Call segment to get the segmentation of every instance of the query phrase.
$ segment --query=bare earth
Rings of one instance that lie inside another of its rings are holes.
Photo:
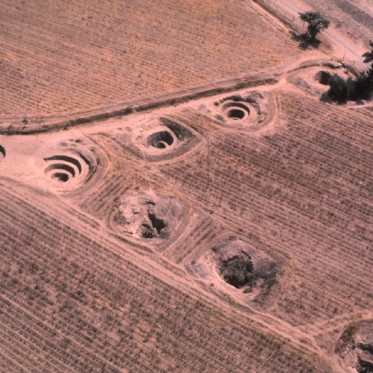
[[[299,10],[323,10],[325,2],[304,0],[208,1],[113,1],[29,2],[4,0],[0,10],[0,95],[0,372],[54,372],[359,373],[373,373],[373,102],[340,106],[319,101],[327,87],[321,83],[324,72],[350,76],[353,69],[362,69],[361,56],[373,34],[373,6],[366,0],[332,1],[324,9],[333,25],[320,36],[320,49],[301,50],[290,34],[305,31],[297,16]]]

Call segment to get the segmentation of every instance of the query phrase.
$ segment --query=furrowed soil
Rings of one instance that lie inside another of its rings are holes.
[[[305,9],[323,10],[321,2],[297,1],[168,1],[92,2],[76,0],[68,3],[4,1],[0,11],[0,92],[0,372],[118,372],[367,373],[373,361],[373,148],[372,101],[337,105],[319,99],[329,87],[321,83],[333,72],[347,77],[363,63],[347,66],[367,48],[367,40],[361,37],[363,30],[369,37],[372,8],[365,0],[336,1],[326,6],[332,27],[320,36],[320,48],[302,50],[290,33],[301,32],[303,27],[294,17]],[[351,29],[345,31],[335,19],[351,22]]]
[[[40,117],[75,112],[85,112],[91,109],[106,108],[119,103],[135,101],[176,91],[199,87],[238,76],[269,69],[298,58],[299,52],[282,28],[269,22],[270,18],[249,2],[209,1],[202,6],[194,1],[168,0],[157,1],[143,0],[132,2],[90,1],[74,0],[67,5],[62,1],[49,2],[46,6],[44,1],[26,2],[19,0],[2,2],[0,31],[2,36],[0,48],[2,78],[0,85],[2,100],[0,115],[4,118],[18,116],[19,121],[26,117]]]

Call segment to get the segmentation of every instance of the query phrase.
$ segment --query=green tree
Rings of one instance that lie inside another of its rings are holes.
[[[370,86],[370,89],[373,90],[373,40],[370,40],[369,43],[371,50],[366,52],[361,56],[364,58],[363,62],[366,63],[370,63],[370,65],[365,73],[366,74],[366,78]]]
[[[328,28],[330,24],[330,21],[325,18],[318,12],[309,11],[307,12],[300,12],[299,15],[300,19],[308,24],[306,36],[310,43],[314,43],[316,41],[316,37],[319,32]]]
[[[371,40],[370,39],[369,44],[372,49],[372,50],[367,52],[362,55],[363,59],[364,58],[363,62],[365,63],[369,63],[373,62],[373,40]]]
[[[356,81],[356,97],[364,99],[370,99],[373,94],[373,43],[372,39],[369,43],[371,50],[366,52],[362,55],[364,63],[370,64],[366,71],[362,72],[359,76]]]
[[[330,78],[328,85],[330,86],[328,91],[328,95],[330,99],[341,104],[347,102],[351,97],[352,93],[355,89],[354,86],[354,82],[351,78],[345,79],[334,73]]]
[[[328,83],[330,87],[327,94],[330,99],[339,103],[344,103],[350,100],[368,100],[372,98],[373,94],[373,41],[370,41],[369,44],[372,51],[368,51],[362,55],[364,63],[370,63],[370,65],[366,71],[362,72],[354,79],[348,78],[349,79],[344,79],[336,74],[332,75]]]

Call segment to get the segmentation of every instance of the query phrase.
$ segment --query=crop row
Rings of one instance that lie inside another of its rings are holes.
[[[206,251],[208,249],[212,239],[219,233],[219,229],[215,227],[213,222],[209,219],[205,217],[197,217],[193,219],[187,229],[176,243],[171,246],[170,248],[165,250],[164,255],[176,263],[188,260],[187,258],[191,256],[198,255],[197,253]]]
[[[351,237],[346,237],[345,249],[341,252],[341,235],[337,235],[332,241],[330,236],[326,242],[323,234],[318,225],[311,230],[312,221],[303,221],[303,225],[299,225],[300,219],[299,215],[292,218],[289,211],[284,209],[274,213],[275,206],[271,207],[266,216],[265,211],[269,204],[247,191],[245,195],[245,201],[237,201],[238,216],[232,216],[232,206],[234,202],[229,201],[229,210],[214,210],[215,215],[220,215],[231,230],[236,225],[239,231],[256,233],[259,227],[254,225],[260,221],[260,232],[267,232],[265,236],[259,235],[261,239],[265,239],[274,250],[287,254],[297,255],[297,269],[301,275],[306,277],[313,281],[317,281],[325,287],[326,280],[330,287],[329,291],[337,293],[341,299],[336,302],[343,305],[335,305],[327,306],[329,315],[335,312],[341,312],[347,305],[343,300],[348,296],[349,302],[355,301],[364,302],[363,305],[368,306],[372,300],[369,294],[371,279],[366,273],[365,268],[369,266],[370,257],[369,248],[365,251],[366,256],[356,255],[351,248]],[[313,309],[307,309],[301,314],[312,312],[318,317],[325,312],[321,302],[309,302]],[[300,297],[293,306],[307,308],[306,297]],[[223,185],[221,192],[227,194],[227,179],[218,182],[219,185]],[[201,195],[197,192],[199,202],[203,202]],[[261,218],[256,217],[257,211],[261,211]],[[241,190],[235,189],[236,194],[240,194]],[[351,264],[355,268],[351,274]],[[356,242],[356,246],[359,247],[360,242]],[[275,233],[268,237],[268,233]],[[327,294],[323,294],[327,300]],[[293,234],[296,229],[297,235]],[[247,208],[243,207],[247,203]],[[301,230],[305,231],[301,235]],[[317,272],[318,276],[314,277]]]
[[[32,115],[73,112],[125,101],[151,97],[182,88],[194,87],[235,76],[276,66],[299,54],[295,44],[283,30],[273,25],[269,19],[249,4],[229,3],[227,11],[225,2],[217,3],[185,3],[178,0],[159,2],[157,7],[149,0],[132,3],[118,3],[113,11],[110,1],[104,1],[99,4],[88,4],[75,0],[66,8],[55,3],[41,12],[44,3],[38,1],[27,4],[7,1],[2,4],[3,24],[3,47],[9,59],[3,65],[4,84],[0,86],[0,91],[6,101],[1,110],[4,115],[14,115],[21,113]],[[236,55],[234,62],[219,57],[223,55]],[[221,59],[218,69],[216,63],[217,58]]]
[[[256,234],[276,251],[296,257],[296,270],[299,274],[325,290],[336,295],[341,305],[334,307],[332,301],[330,307],[317,304],[302,313],[327,313],[328,318],[335,310],[343,311],[347,301],[361,307],[368,307],[372,304],[371,287],[372,278],[368,269],[372,265],[373,259],[369,244],[373,235],[370,225],[372,213],[369,201],[371,179],[369,169],[372,153],[366,146],[359,147],[359,138],[349,144],[340,128],[346,115],[351,128],[351,118],[345,113],[333,115],[336,120],[330,128],[320,122],[306,123],[297,117],[300,103],[296,101],[294,106],[282,105],[283,115],[289,123],[288,127],[274,135],[257,138],[247,137],[232,133],[218,133],[210,137],[209,163],[206,157],[198,159],[194,157],[173,167],[163,167],[162,172],[169,183],[174,183],[204,210],[211,210],[232,229]],[[363,124],[355,122],[355,126],[361,125],[355,135],[364,138],[368,132],[359,132]],[[307,104],[312,108],[311,103],[302,101],[302,108],[307,118]],[[312,301],[303,306],[300,296],[299,307],[311,307]]]
[[[225,169],[225,160],[215,166],[217,171],[212,177],[213,182],[211,188],[215,193],[219,191],[219,196],[215,196],[212,192],[205,193],[203,183],[205,183],[207,171],[188,175],[185,169],[177,171],[167,169],[167,176],[171,178],[180,175],[183,187],[189,191],[189,195],[193,194],[200,203],[206,202],[204,208],[211,208],[211,200],[223,200],[226,207],[219,213],[218,207],[214,213],[221,215],[230,224],[239,224],[241,229],[246,229],[251,226],[254,231],[254,223],[258,221],[268,228],[278,226],[283,235],[285,227],[289,235],[288,239],[293,240],[292,236],[299,236],[303,230],[302,241],[298,242],[283,250],[292,252],[295,248],[299,255],[298,260],[303,261],[307,259],[304,243],[317,237],[316,244],[308,254],[315,256],[320,246],[320,258],[315,258],[307,265],[311,271],[320,270],[321,261],[324,256],[325,269],[329,268],[328,273],[332,266],[329,261],[336,262],[336,270],[340,266],[345,269],[346,276],[350,271],[350,263],[353,263],[355,270],[353,275],[348,275],[349,280],[354,279],[359,286],[369,288],[369,278],[361,280],[360,269],[363,273],[367,265],[372,259],[370,255],[369,246],[361,245],[361,237],[357,236],[353,238],[345,232],[338,232],[335,227],[335,223],[328,229],[325,223],[330,224],[330,219],[336,219],[332,216],[324,222],[323,230],[320,230],[320,225],[316,220],[323,216],[311,214],[304,209],[304,205],[294,205],[297,201],[295,191],[286,200],[282,198],[276,203],[276,195],[270,195],[266,198],[262,198],[269,189],[259,183],[253,184],[255,178],[245,177],[238,181],[230,169]],[[356,255],[350,246],[355,240],[360,255]],[[328,231],[333,232],[334,240],[329,237],[325,240],[325,235]],[[231,217],[233,208],[239,209],[236,217]],[[334,248],[324,251],[325,244]],[[340,250],[345,249],[335,258],[336,250]],[[340,239],[346,236],[345,243]],[[277,196],[282,189],[278,187]],[[297,235],[294,234],[294,229],[297,229]],[[329,216],[326,209],[325,217]],[[299,193],[300,198],[305,194]],[[223,151],[222,146],[219,151]],[[275,240],[271,236],[271,241]],[[289,246],[292,241],[288,241]],[[341,229],[346,227],[342,225]],[[340,224],[340,220],[336,221]]]
[[[63,371],[63,363],[73,364],[72,370],[78,370],[89,365],[94,366],[95,358],[103,365],[134,370],[155,371],[151,364],[151,351],[156,349],[160,364],[156,371],[166,371],[174,368],[176,363],[199,368],[205,366],[209,369],[246,371],[241,364],[259,367],[265,358],[276,352],[266,370],[287,371],[289,365],[294,371],[301,372],[304,366],[309,365],[307,353],[298,352],[289,344],[282,345],[281,340],[255,330],[255,324],[247,319],[241,321],[232,319],[227,323],[226,314],[198,300],[191,298],[120,257],[113,254],[108,247],[102,247],[93,240],[52,219],[13,196],[11,200],[5,196],[1,200],[1,209],[7,214],[1,216],[1,225],[5,232],[13,232],[2,237],[2,298],[10,304],[2,310],[1,323],[13,328],[25,343],[24,351],[44,349],[43,362],[46,356]],[[63,343],[58,339],[61,334],[72,341]],[[232,362],[232,356],[240,356],[239,361]],[[155,343],[148,346],[142,338]],[[73,353],[78,350],[82,351],[81,356]],[[261,358],[255,355],[262,350]],[[176,345],[175,338],[180,338]]]
[[[301,283],[290,284],[285,293],[280,296],[276,307],[272,313],[277,316],[293,325],[306,325],[310,327],[318,322],[329,320],[329,321],[341,314],[343,314],[354,311],[354,306],[347,303],[339,299],[333,294],[328,293],[323,289],[308,282],[303,282]]]
[[[132,180],[128,180],[128,176],[121,175],[117,173],[114,177],[110,177],[106,176],[100,181],[100,185],[96,185],[98,187],[91,191],[80,204],[81,207],[97,217],[104,219],[108,214],[113,207],[114,201],[115,198],[120,196],[123,193],[130,187]]]

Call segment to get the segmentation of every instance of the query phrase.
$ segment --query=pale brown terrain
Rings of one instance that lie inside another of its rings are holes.
[[[267,15],[250,2],[230,1],[205,1],[203,7],[197,1],[165,0],[156,1],[147,0],[120,2],[103,1],[99,2],[75,0],[66,5],[65,1],[53,1],[47,5],[41,0],[28,3],[20,0],[2,2],[1,12],[2,28],[0,51],[2,80],[0,86],[3,103],[0,109],[0,118],[17,123],[25,118],[29,121],[46,121],[48,117],[61,116],[98,109],[103,110],[128,103],[194,88],[200,89],[206,85],[266,70],[287,63],[299,55],[299,51],[279,26],[271,23]]]
[[[324,10],[322,1],[164,1],[92,2],[77,0],[71,2],[3,1],[0,13],[0,66],[1,72],[0,149],[0,372],[60,372],[373,373],[373,102],[338,105],[319,100],[327,88],[322,82],[323,71],[348,76],[362,66],[359,58],[372,34],[373,7],[365,0],[332,1],[325,10],[333,25],[320,36],[320,48],[301,50],[291,34],[302,32],[304,26],[296,19],[298,12],[307,9]]]

